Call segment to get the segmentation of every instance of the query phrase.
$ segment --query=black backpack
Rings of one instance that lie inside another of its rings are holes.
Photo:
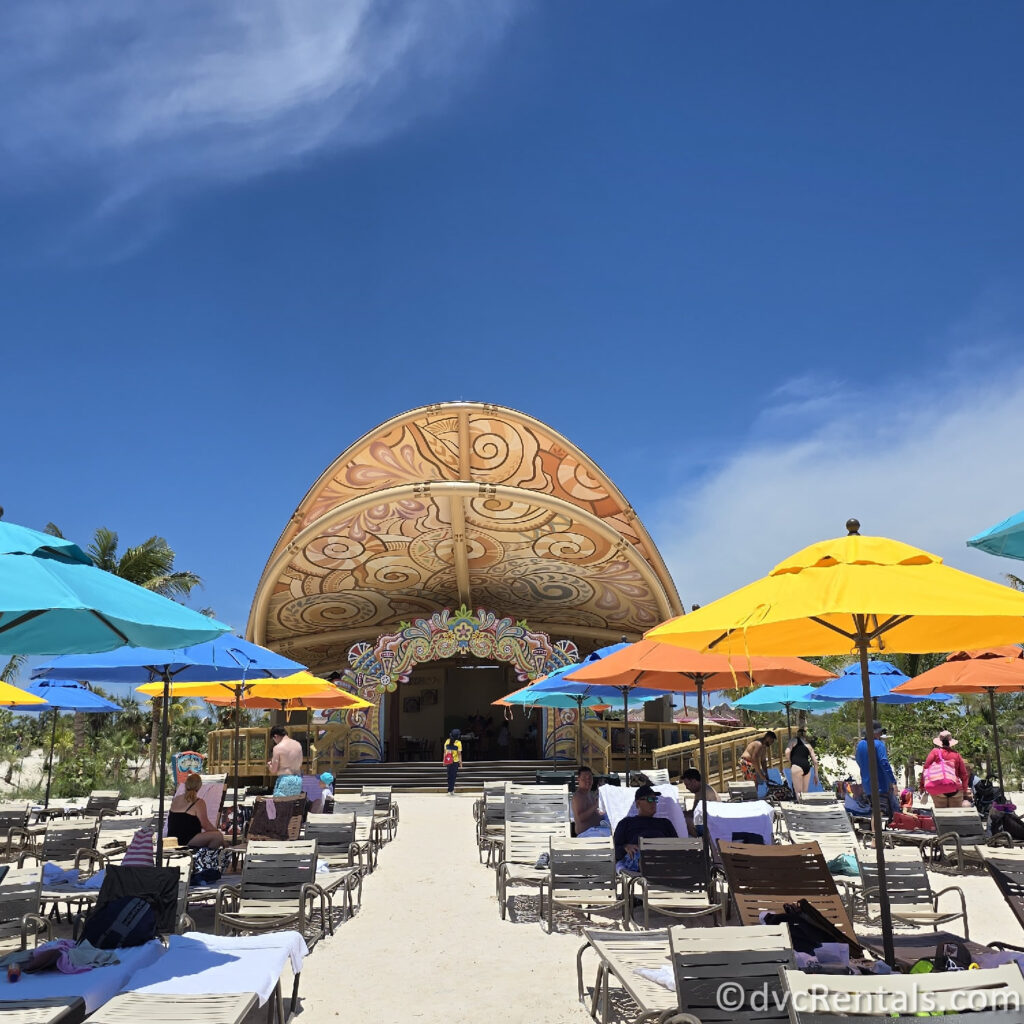
[[[146,900],[136,897],[122,897],[100,906],[85,923],[80,941],[87,941],[96,948],[106,950],[141,945],[157,937],[157,921],[153,908]]]

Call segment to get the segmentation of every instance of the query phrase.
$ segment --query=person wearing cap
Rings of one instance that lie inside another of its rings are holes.
[[[658,792],[650,785],[643,785],[637,789],[634,800],[637,812],[635,816],[628,815],[620,820],[613,833],[613,841],[618,870],[639,871],[639,839],[644,838],[677,838],[676,828],[668,819],[655,817],[659,796]]]
[[[953,749],[959,743],[948,730],[941,730],[933,740],[934,746],[925,759],[921,777],[921,788],[932,798],[935,808],[961,807],[965,799],[971,801],[970,774],[962,756]]]
[[[319,777],[320,788],[321,788],[320,800],[317,806],[316,813],[333,813],[333,805],[334,801],[333,796],[334,776],[329,772],[324,772]]]
[[[873,736],[879,792],[883,812],[891,816],[899,807],[898,795],[895,774],[890,764],[884,739],[886,734],[881,722],[875,721],[873,725]],[[866,798],[871,792],[868,740],[866,736],[858,742],[855,752],[855,757],[860,773],[862,786]]]

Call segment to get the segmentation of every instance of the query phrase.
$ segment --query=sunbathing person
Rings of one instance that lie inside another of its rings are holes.
[[[576,788],[572,797],[572,805],[573,819],[577,836],[582,836],[590,830],[608,824],[600,808],[598,795],[594,788],[594,775],[590,767],[584,766],[578,770]]]
[[[637,815],[624,817],[615,828],[613,840],[618,870],[639,871],[639,838],[676,838],[678,834],[672,822],[664,818],[655,817],[659,795],[651,785],[643,785],[637,791],[635,797]]]
[[[205,803],[198,795],[203,780],[198,773],[191,773],[186,777],[184,793],[174,796],[170,805],[167,824],[168,836],[175,838],[180,846],[217,849],[223,846],[225,841],[223,833],[210,822]]]

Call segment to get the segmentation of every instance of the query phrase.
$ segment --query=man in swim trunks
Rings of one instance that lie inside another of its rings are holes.
[[[768,761],[769,749],[776,739],[776,734],[769,730],[761,738],[751,741],[746,748],[740,758],[740,767],[746,780],[758,783],[767,783]]]
[[[267,763],[270,774],[277,776],[273,796],[299,796],[302,792],[302,772],[303,754],[301,746],[297,741],[289,737],[285,728],[276,725],[270,731],[271,741],[274,745],[272,757]]]

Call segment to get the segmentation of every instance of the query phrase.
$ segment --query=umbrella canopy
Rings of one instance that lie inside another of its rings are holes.
[[[992,554],[1009,558],[1024,559],[1024,510],[968,540],[967,545]]]
[[[542,707],[556,709],[569,709],[582,707],[597,708],[605,708],[609,706],[605,700],[597,696],[539,691],[531,684],[492,702],[493,705],[507,707]]]
[[[955,699],[947,694],[937,693],[926,696],[914,696],[903,693],[893,692],[894,688],[911,679],[890,663],[879,659],[870,659],[869,664],[869,687],[872,699],[879,704],[894,705],[903,705],[931,699],[942,701]],[[826,683],[813,692],[816,700],[845,702],[864,699],[860,667],[857,663],[847,666],[838,678]]]
[[[4,681],[0,681],[0,706],[6,706],[15,707],[19,710],[49,710],[48,703],[46,699],[28,690],[16,687]]]
[[[29,703],[16,705],[13,709],[22,712],[53,710],[51,741],[47,763],[47,779],[43,807],[47,809],[51,788],[53,760],[57,721],[61,711],[77,713],[112,713],[122,710],[119,706],[95,693],[82,683],[72,681],[52,680],[32,680],[24,691],[35,700]]]
[[[898,687],[898,693],[932,696],[935,692],[964,695],[988,693],[998,774],[1001,787],[1004,783],[995,702],[995,693],[1024,692],[1024,648],[1014,645],[968,651],[956,651],[949,654],[944,662]]]
[[[306,670],[282,678],[226,681],[188,682],[171,682],[170,692],[172,696],[201,698],[216,706],[238,706],[259,710],[322,709],[340,709],[347,710],[371,707],[371,703],[356,695],[343,690]],[[161,696],[162,683],[152,683],[137,687],[138,692],[151,696]]]
[[[802,655],[845,654],[853,647],[859,652],[865,719],[873,714],[868,656],[884,647],[914,653],[1016,641],[1024,630],[1024,594],[946,566],[938,556],[885,537],[860,536],[857,519],[847,521],[848,535],[808,546],[777,565],[767,576],[701,608],[656,627],[646,636],[684,647],[752,655]],[[886,961],[893,964],[892,920],[881,844],[875,850],[879,874],[879,903]],[[874,832],[881,836],[882,828],[876,758],[868,758]]]
[[[730,702],[734,708],[760,712],[788,712],[793,709],[815,712],[824,712],[834,710],[841,705],[837,702],[831,702],[818,699],[815,689],[810,686],[763,686],[748,693],[741,697]]]
[[[159,819],[163,821],[165,800],[169,699],[172,681],[198,681],[272,678],[294,674],[305,667],[267,649],[234,636],[220,636],[214,640],[177,649],[127,648],[90,655],[68,655],[56,658],[33,671],[33,676],[112,683],[135,683],[160,679],[156,696],[162,697],[161,743],[159,777]],[[236,717],[234,780],[235,809],[237,813],[238,771],[238,742]],[[161,862],[163,842],[162,829],[157,830],[157,863]]]
[[[96,567],[90,557],[73,542],[0,521],[0,654],[51,655],[79,652],[101,652],[124,646],[183,645],[210,640],[230,630],[228,626]]]

